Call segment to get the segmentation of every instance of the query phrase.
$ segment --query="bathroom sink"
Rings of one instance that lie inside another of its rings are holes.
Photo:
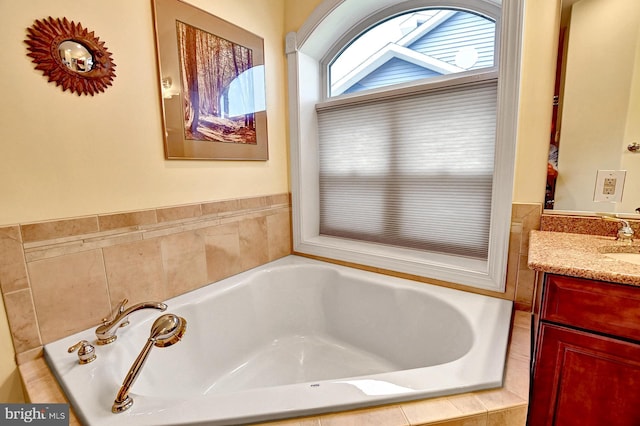
[[[601,247],[598,251],[607,257],[612,259],[640,265],[640,245],[632,245],[630,246],[611,246]]]
[[[640,265],[640,254],[638,253],[622,253],[618,252],[620,253],[605,253],[605,256],[618,260],[635,264]]]

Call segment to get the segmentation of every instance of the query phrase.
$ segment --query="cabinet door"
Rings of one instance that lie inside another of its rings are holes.
[[[557,275],[548,274],[545,281],[544,300],[541,311],[541,320],[588,330],[603,334],[625,338],[634,341],[640,341],[640,292],[638,287]]]
[[[529,426],[640,426],[640,345],[624,341],[558,326],[542,322],[540,328],[530,405]]]

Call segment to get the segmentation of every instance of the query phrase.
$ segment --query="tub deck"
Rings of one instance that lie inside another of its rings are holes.
[[[435,425],[447,420],[447,426],[465,425],[492,426],[525,426],[529,388],[530,339],[530,312],[514,311],[514,319],[511,329],[504,384],[503,388],[454,395],[342,412],[263,423],[263,425],[304,426],[337,426],[359,424],[393,426]],[[40,352],[33,360],[21,363],[19,367],[28,401],[35,403],[63,403],[68,402]],[[72,417],[69,425],[81,425],[71,410]]]

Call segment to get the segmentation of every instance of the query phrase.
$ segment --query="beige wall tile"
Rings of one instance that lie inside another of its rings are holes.
[[[40,402],[55,403],[69,403],[63,391],[48,367],[43,357],[23,364],[19,366],[20,373],[27,385],[26,390],[27,401],[36,403]],[[74,411],[73,407],[70,407],[69,413],[70,417],[68,423],[69,426],[81,426]]]
[[[488,413],[487,422],[487,426],[526,426],[527,414],[527,406],[521,406],[510,409],[493,412]]]
[[[527,401],[529,397],[529,370],[530,364],[528,359],[512,356],[514,357],[508,357],[506,372],[504,383],[504,388],[514,394]]]
[[[166,279],[163,268],[162,253],[159,239],[150,239],[105,248],[103,252],[109,293],[112,307],[116,305],[125,298],[129,300],[128,305],[146,301],[162,301],[167,299]]]
[[[526,405],[529,401],[503,388],[499,388],[491,390],[481,391],[475,394],[477,397],[489,411],[495,410],[499,410]]]
[[[42,344],[95,325],[124,298],[129,299],[129,304],[152,299],[164,300],[261,264],[290,253],[290,195],[286,193],[266,196],[87,217],[0,227],[0,288],[6,295],[5,302],[17,351],[21,354],[38,350]],[[203,214],[215,215],[207,220],[190,220]],[[29,283],[29,275],[36,282]]]
[[[260,217],[256,218],[239,221],[240,251],[241,261],[243,270],[247,270],[265,263],[269,262],[268,245],[267,226],[265,217]]]
[[[408,426],[409,424],[403,414],[402,409],[398,406],[389,406],[387,407],[352,411],[335,415],[324,416],[320,417],[321,426],[361,426],[365,425],[370,426]]]
[[[506,290],[511,293],[507,296],[512,299],[517,287],[519,263],[519,250],[521,235],[521,226],[517,223],[512,223],[509,241],[509,247],[507,265]]]
[[[531,319],[530,315],[522,315],[518,311],[519,319],[514,319],[511,335],[511,340],[509,346],[509,356],[529,360],[531,351],[530,324]]]
[[[41,345],[21,353],[16,353],[16,363],[19,365],[23,363],[31,361],[40,358],[44,357],[44,349]]]
[[[452,403],[463,415],[475,415],[480,414],[486,412],[486,408],[475,396],[468,394],[462,394],[458,395],[454,395],[446,397],[448,401]]]
[[[249,198],[239,199],[239,210],[247,210],[264,208],[268,206],[268,196],[262,197],[253,197]]]
[[[6,227],[0,228],[0,288],[4,294],[6,293],[22,289],[28,288],[28,281],[23,248],[21,238],[19,226]]]
[[[533,298],[535,286],[535,271],[529,269],[527,264],[528,260],[528,255],[524,254],[520,255],[515,259],[518,261],[517,280],[515,299],[516,304],[520,310],[524,310],[531,311],[533,304]]]
[[[98,216],[99,227],[101,231],[107,231],[122,228],[126,228],[157,223],[156,214],[155,210],[142,210],[144,211],[139,211],[115,214],[104,215]]]
[[[292,253],[291,232],[291,223],[289,211],[288,210],[272,215],[266,217],[268,240],[268,244],[269,260],[271,261],[288,255]]]
[[[273,206],[276,205],[284,205],[282,204],[290,205],[291,203],[290,196],[287,192],[282,194],[278,194],[272,195],[268,197],[268,203]]]
[[[4,302],[14,345],[14,349],[17,354],[36,348],[42,345],[38,329],[36,314],[30,289],[24,289],[4,295]]]
[[[22,238],[24,243],[60,238],[78,235],[95,233],[99,231],[98,221],[95,215],[90,217],[61,220],[21,225]]]
[[[44,344],[96,325],[111,311],[110,306],[104,264],[101,250],[93,250],[29,263],[28,268],[41,337]]]
[[[163,237],[160,239],[163,263],[163,267],[167,288],[167,296],[170,298],[192,290],[202,286],[207,283],[207,277],[206,254],[204,240],[196,231],[189,231]]]
[[[242,271],[242,261],[240,247],[239,224],[236,222],[223,225],[206,228],[197,232],[204,238],[207,273],[207,281],[212,282],[220,280]]]
[[[264,423],[260,423],[259,425],[270,426],[321,426],[320,420],[317,418],[306,418],[301,419],[297,419],[283,420]]]
[[[235,200],[227,200],[207,203],[203,203],[201,206],[202,212],[204,215],[208,215],[235,211],[240,209],[240,204],[239,200],[233,199]]]
[[[512,217],[522,219],[531,215],[535,215],[540,216],[542,212],[542,205],[539,203],[513,203],[512,208]]]
[[[534,205],[535,208],[532,208],[528,215],[522,218],[523,229],[523,233],[521,249],[521,253],[524,254],[528,251],[529,243],[529,237],[531,230],[536,230],[540,229],[541,223],[541,205]]]
[[[277,420],[272,422],[262,423],[257,423],[265,426],[320,426],[320,420],[316,418],[312,418],[310,419],[301,419],[281,420]]]
[[[514,203],[512,210],[512,223],[509,247],[508,268],[508,283],[515,282],[515,292],[513,296],[517,309],[530,310],[533,304],[533,297],[535,286],[535,274],[527,266],[528,255],[529,235],[531,230],[540,228],[540,219],[542,210],[542,206],[536,203],[530,204],[524,204]]]
[[[417,425],[431,423],[462,416],[463,414],[460,408],[453,403],[446,397],[436,398],[403,404],[402,409],[411,425]]]
[[[428,425],[439,426],[487,426],[487,414],[485,414],[470,416],[458,419],[455,419],[441,422],[431,423]]]
[[[179,220],[183,219],[194,218],[202,216],[202,209],[200,204],[196,204],[192,205],[189,205],[157,209],[157,214],[158,222],[166,222]]]

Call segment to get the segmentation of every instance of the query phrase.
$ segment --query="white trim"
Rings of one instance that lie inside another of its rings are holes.
[[[406,46],[421,38],[436,28],[455,14],[457,11],[449,10],[441,10],[428,20],[413,30],[408,33],[395,44],[400,46]]]
[[[326,46],[334,46],[345,33],[335,29],[342,28],[346,29],[356,27],[368,18],[383,10],[393,7],[405,9],[434,6],[442,3],[442,1],[434,0],[411,0],[402,2],[397,0],[325,0],[320,3],[301,27],[297,33],[298,47],[304,46],[306,54],[318,60],[327,52],[332,50]],[[490,16],[490,11],[502,4],[502,0],[475,0],[473,9]],[[468,8],[470,3],[466,0],[450,0],[446,3],[454,7]]]
[[[398,6],[394,0],[325,0],[314,12],[298,33],[287,35],[287,52],[289,76],[290,141],[293,217],[293,242],[295,251],[427,277],[495,291],[504,291],[509,238],[517,121],[522,23],[525,0],[515,0],[504,2],[502,18],[495,21],[500,25],[503,40],[497,53],[503,60],[499,61],[500,82],[498,96],[498,118],[496,156],[489,254],[489,261],[484,264],[462,258],[453,259],[439,255],[409,250],[383,247],[373,244],[362,244],[318,235],[319,212],[318,199],[317,120],[315,106],[324,99],[321,60],[333,49],[343,33],[335,28],[353,28],[384,8]],[[501,3],[495,0],[448,0],[447,5],[454,4],[460,7],[485,3],[489,6]],[[419,5],[434,2],[434,0],[413,0],[407,3]]]
[[[445,75],[423,79],[428,84],[420,84],[420,81],[413,81],[394,85],[392,90],[387,86],[382,88],[372,89],[352,94],[347,94],[338,96],[316,103],[316,110],[363,102],[369,102],[384,99],[438,90],[445,90],[453,86],[458,86],[474,84],[484,81],[498,78],[498,73],[496,68],[487,68],[480,72],[476,71],[467,71],[453,75]]]
[[[340,95],[354,84],[393,58],[397,58],[424,68],[432,70],[440,74],[446,74],[462,72],[466,70],[456,66],[402,46],[392,43],[390,43],[380,50],[341,79],[335,83],[331,90],[332,96]]]

